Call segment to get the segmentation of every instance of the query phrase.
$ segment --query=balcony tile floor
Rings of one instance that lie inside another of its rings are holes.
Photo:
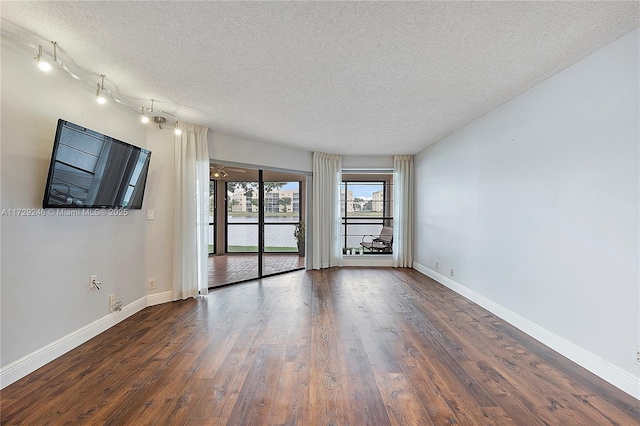
[[[209,288],[233,283],[258,278],[258,259],[257,254],[234,253],[232,254],[209,256],[208,267]],[[288,254],[278,253],[265,253],[263,265],[264,271],[264,275],[269,275],[304,268],[304,257],[299,257],[297,253]]]

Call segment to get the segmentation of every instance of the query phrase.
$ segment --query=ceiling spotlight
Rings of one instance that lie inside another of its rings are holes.
[[[42,53],[43,55],[42,46],[38,46],[38,53],[36,57],[34,58],[38,63],[39,68],[43,71],[47,72],[51,70],[51,66],[49,63],[42,59]]]
[[[98,84],[96,93],[97,101],[99,104],[103,104],[106,103],[106,99],[101,92],[100,85],[101,84]]]
[[[144,107],[141,107],[141,122],[146,124],[147,123],[149,122],[149,119],[147,115],[145,114]]]
[[[98,104],[102,104],[106,103],[107,99],[106,100],[105,94],[104,81],[105,75],[101,75],[101,83],[97,83],[97,89],[96,94]]]
[[[175,129],[174,131],[175,135],[180,135],[182,134],[182,130],[178,127],[178,123],[177,121],[175,125]]]

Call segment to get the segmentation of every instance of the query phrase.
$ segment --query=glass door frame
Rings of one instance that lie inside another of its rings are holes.
[[[217,181],[213,179],[210,179],[209,187],[210,191],[210,198],[209,196],[210,204],[210,211],[212,211],[212,219],[214,220],[209,222],[210,235],[212,236],[212,241],[209,241],[208,246],[211,245],[213,250],[208,252],[208,255],[211,256],[215,255],[217,251],[217,222],[218,224],[217,215]]]
[[[246,182],[257,183],[258,198],[257,207],[257,222],[229,222],[230,205],[233,210],[232,197],[229,191],[229,183],[235,181],[224,181],[225,198],[224,213],[224,255],[231,255],[237,252],[229,251],[229,236],[231,232],[228,230],[234,225],[257,226],[257,248],[256,252],[251,251],[247,252],[241,252],[248,255],[255,253],[258,257],[258,273],[256,279],[288,272],[303,268],[298,268],[280,271],[273,273],[265,274],[265,262],[264,257],[265,253],[272,253],[266,251],[265,240],[265,226],[277,224],[266,221],[265,214],[265,202],[266,204],[264,173],[264,169],[252,169],[258,172],[258,181],[252,180]],[[303,210],[301,205],[303,185],[298,181],[298,202],[297,221],[289,223],[282,223],[282,225],[295,225],[304,220],[302,213],[307,209]],[[298,253],[297,248],[296,251],[288,253],[293,255]],[[295,175],[295,171],[289,174]],[[290,182],[297,182],[294,179]]]

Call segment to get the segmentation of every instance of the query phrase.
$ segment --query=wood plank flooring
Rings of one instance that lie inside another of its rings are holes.
[[[149,307],[0,392],[1,421],[3,425],[146,425],[537,425],[640,425],[639,402],[554,352],[488,312],[411,269],[342,268],[319,271],[300,271],[213,290],[207,297]]]

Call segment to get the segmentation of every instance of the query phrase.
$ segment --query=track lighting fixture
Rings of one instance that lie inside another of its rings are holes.
[[[109,96],[115,103],[126,107],[131,110],[135,111],[142,123],[148,123],[152,121],[158,128],[162,130],[164,125],[168,124],[166,118],[175,123],[173,131],[176,135],[180,135],[182,131],[179,127],[179,119],[173,113],[161,110],[154,111],[154,99],[151,99],[151,108],[139,107],[139,100],[135,98],[119,93],[117,89],[109,90],[105,88],[105,75],[101,73],[99,83],[94,84],[94,74],[88,70],[80,67],[61,49],[60,53],[62,57],[58,57],[58,49],[57,42],[51,40],[52,48],[52,55],[50,55],[43,50],[42,40],[38,41],[26,40],[21,37],[11,33],[2,28],[0,31],[0,35],[22,45],[31,53],[37,46],[37,55],[33,58],[37,63],[39,68],[43,71],[50,71],[55,64],[72,78],[80,82],[88,84],[96,89],[96,101],[100,104],[105,104]],[[45,60],[45,56],[50,56],[53,62]],[[171,128],[167,125],[166,128]]]
[[[104,81],[105,75],[101,74],[101,83],[98,83],[96,92],[97,102],[100,104],[105,104],[107,100],[104,93],[105,91],[104,85]]]
[[[147,123],[149,122],[149,118],[148,117],[145,113],[144,107],[141,107],[141,122],[146,124]]]
[[[155,100],[150,98],[151,104],[150,108],[140,107],[141,113],[140,119],[142,123],[147,123],[151,121],[151,117],[160,130],[163,130],[163,125],[167,124],[167,120],[166,116],[169,116],[175,120],[174,133],[179,136],[182,132],[178,127],[179,120],[176,116],[171,113],[164,111],[156,111],[163,115],[156,115],[156,112],[154,108],[155,104]],[[151,113],[148,115],[145,113],[147,112]]]
[[[57,55],[57,42],[53,41],[50,42],[53,44],[53,62],[56,63],[58,62]]]
[[[51,70],[51,65],[42,58],[43,51],[41,45],[39,45],[38,48],[38,53],[36,57],[34,58],[38,63],[38,67],[43,71],[47,72]]]
[[[153,119],[155,124],[157,124],[159,129],[161,130],[163,129],[162,125],[166,123],[167,121],[165,117],[159,116],[154,116],[154,118]]]

